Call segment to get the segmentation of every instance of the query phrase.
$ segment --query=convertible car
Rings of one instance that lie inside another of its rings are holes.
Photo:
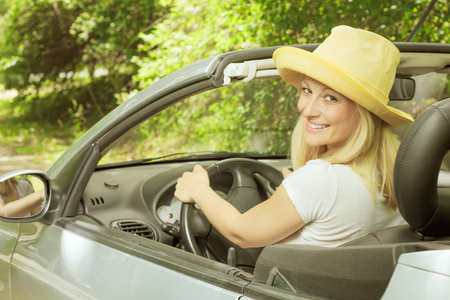
[[[291,130],[298,116],[296,108],[296,91],[281,80],[272,59],[273,47],[225,53],[199,61],[165,77],[133,96],[101,120],[68,149],[47,171],[22,170],[0,176],[0,182],[13,178],[25,178],[46,194],[40,212],[17,217],[0,216],[0,299],[408,299],[449,299],[450,292],[450,179],[446,154],[450,144],[450,99],[443,99],[450,71],[450,44],[396,43],[401,52],[396,81],[390,96],[392,105],[414,115],[415,123],[395,131],[403,139],[395,167],[395,191],[400,211],[409,225],[384,229],[334,248],[302,245],[274,245],[259,249],[242,249],[224,239],[209,223],[195,205],[182,204],[173,197],[176,179],[199,163],[208,170],[212,187],[223,197],[242,211],[268,198],[282,179],[280,168],[291,166],[287,156]],[[311,52],[317,44],[295,45]]]

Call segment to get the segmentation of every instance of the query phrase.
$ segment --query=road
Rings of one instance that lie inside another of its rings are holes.
[[[36,156],[30,155],[19,155],[15,154],[13,150],[6,147],[0,144],[0,175],[4,174],[11,171],[25,169],[31,169],[45,171],[49,168],[50,164],[46,160]]]

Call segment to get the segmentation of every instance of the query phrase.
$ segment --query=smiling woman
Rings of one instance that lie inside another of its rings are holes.
[[[356,103],[351,100],[316,80],[309,77],[305,76],[301,83],[301,88],[300,97],[298,101],[298,109],[303,118],[306,120],[306,130],[303,137],[305,142],[311,146],[319,146],[326,145],[327,150],[336,147],[342,146],[354,132],[357,125]]]
[[[333,299],[380,299],[390,280],[401,294],[412,287],[391,280],[394,267],[406,262],[397,257],[413,251],[418,262],[425,250],[442,249],[450,253],[449,238],[426,232],[425,239],[436,238],[433,242],[419,241],[409,224],[386,228],[404,222],[389,202],[391,177],[383,180],[385,168],[389,172],[392,154],[384,145],[398,146],[398,141],[390,139],[390,125],[407,120],[382,101],[389,89],[374,90],[375,81],[361,79],[363,71],[378,69],[365,63],[364,58],[382,59],[398,57],[389,42],[362,30],[345,28],[347,42],[294,45],[287,47],[267,47],[222,53],[206,58],[199,48],[193,49],[201,60],[158,80],[120,105],[79,138],[45,173],[25,170],[2,176],[0,182],[14,176],[33,175],[43,180],[46,193],[41,212],[33,216],[16,218],[0,217],[0,298],[17,299],[127,299],[156,298],[187,299],[192,294],[198,299],[328,298]],[[301,99],[312,101],[297,129],[306,135],[308,127],[324,133],[337,124],[338,118],[330,113],[346,99],[354,102],[355,131],[348,137],[346,131],[339,143],[318,142],[320,151],[306,151],[308,162],[297,163],[295,150],[289,150],[294,125],[298,123],[299,73],[322,84],[308,81]],[[440,74],[439,88],[450,69],[450,44],[394,43],[401,54],[399,66],[388,65],[389,83],[393,67],[402,79],[433,72]],[[142,54],[151,60],[143,69],[160,76],[196,57],[185,51],[171,35],[151,30],[152,36]],[[313,14],[308,5],[324,7],[322,2],[301,1],[290,6],[289,1],[277,10],[286,25],[299,30],[273,30],[281,42],[284,33],[312,42],[308,29],[316,36],[326,37],[332,22],[321,22],[319,27],[298,16],[301,6],[303,16]],[[422,104],[443,99],[441,91],[428,84],[429,80],[415,85],[417,99],[398,102],[400,110],[413,113]],[[422,276],[417,287],[421,299],[437,298],[426,294],[430,288],[447,296],[449,284]],[[219,30],[223,34],[234,33],[241,23],[252,29],[258,23],[258,38],[271,39],[264,31],[265,16],[260,23],[230,18],[231,31]],[[435,179],[416,170],[431,153],[425,151],[407,163],[407,170],[421,181]],[[395,40],[389,28],[377,26],[387,22],[375,23],[364,13],[367,22],[362,23],[351,14],[354,23],[379,30],[391,41]],[[96,92],[115,105],[114,90],[96,80]],[[408,198],[399,201],[401,211],[417,211]],[[58,93],[58,98],[78,99],[70,87]],[[383,57],[371,54],[378,42],[387,47]],[[304,69],[296,63],[306,57],[318,64]],[[439,256],[425,256],[427,263],[445,266]],[[368,1],[343,1],[364,11]],[[85,115],[75,107],[72,116],[76,125]],[[234,16],[237,10],[225,1],[218,1],[228,8],[226,16]],[[27,100],[42,111],[53,104]],[[356,33],[369,49],[352,42],[351,36]],[[297,77],[291,86],[286,80],[284,69]],[[194,32],[190,30],[182,42],[192,45]],[[367,69],[348,72],[352,62]],[[209,48],[216,36],[202,35]],[[429,150],[429,143],[418,139],[419,148]],[[334,71],[342,73],[340,77],[324,82]],[[243,40],[231,38],[227,44],[241,45]],[[429,190],[421,199],[433,199],[434,191]],[[262,1],[234,1],[248,6]],[[44,139],[38,143],[45,151],[50,147]],[[405,179],[407,191],[418,189]],[[350,58],[340,59],[332,55],[350,54]],[[406,94],[401,79],[398,94]],[[115,21],[114,33],[123,33]],[[181,199],[191,203],[185,204],[174,198],[174,192]],[[180,18],[183,30],[191,27]],[[117,11],[104,4],[105,12]],[[127,88],[117,80],[117,89]],[[395,19],[385,11],[383,18]],[[429,92],[425,98],[418,89]],[[417,273],[407,271],[408,279]],[[209,10],[197,10],[206,16]],[[168,55],[164,48],[176,51]],[[225,51],[220,46],[213,53]],[[276,243],[263,248],[255,246]],[[439,172],[437,163],[432,171]]]
[[[389,128],[410,123],[414,120],[405,113],[387,105],[389,93],[393,85],[397,66],[400,60],[399,50],[388,40],[371,32],[346,26],[338,26],[332,30],[331,35],[313,52],[291,47],[279,47],[273,55],[276,66],[282,78],[300,91],[298,106],[301,117],[292,136],[292,153],[294,173],[284,172],[288,176],[269,199],[244,212],[239,211],[229,203],[220,197],[211,189],[207,172],[198,164],[192,172],[187,172],[177,181],[175,196],[184,203],[196,202],[202,210],[212,225],[228,239],[242,248],[253,247],[262,247],[277,243],[286,243],[336,246],[375,230],[405,223],[397,210],[392,184],[392,174],[395,157],[399,142]]]

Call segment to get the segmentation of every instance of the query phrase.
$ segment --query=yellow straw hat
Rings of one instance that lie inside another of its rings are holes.
[[[280,47],[273,54],[274,61],[281,76],[284,80],[298,89],[300,89],[301,78],[306,75],[324,84],[352,100],[379,117],[393,127],[404,125],[413,121],[411,116],[402,111],[387,105],[389,100],[388,96],[394,82],[397,66],[400,60],[400,52],[390,41],[379,35],[368,31],[341,25],[333,28],[331,33],[318,48],[312,52],[292,47]]]

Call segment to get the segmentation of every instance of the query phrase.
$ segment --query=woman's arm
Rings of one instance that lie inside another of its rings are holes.
[[[181,201],[186,203],[195,202],[199,206],[213,226],[230,241],[243,248],[254,247],[261,247],[276,243],[294,233],[305,225],[303,221],[290,200],[283,185],[281,185],[269,199],[257,205],[243,214],[242,214],[233,206],[214,192],[209,185],[209,179],[206,171],[201,166],[197,165],[192,172],[187,172],[179,179],[176,187],[175,196]]]
[[[7,217],[22,217],[26,215],[36,209],[44,200],[44,191],[43,189],[28,195],[22,198],[15,200],[4,205],[0,201],[0,215]]]

